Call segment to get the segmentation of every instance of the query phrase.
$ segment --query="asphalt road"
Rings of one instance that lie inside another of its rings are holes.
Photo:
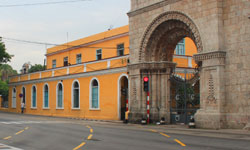
[[[0,150],[4,149],[13,150],[84,150],[154,150],[158,149],[175,150],[250,150],[250,134],[227,134],[203,132],[202,130],[196,131],[181,131],[177,129],[171,129],[154,126],[128,125],[120,123],[89,121],[71,119],[47,117],[25,115],[5,113],[0,112]]]

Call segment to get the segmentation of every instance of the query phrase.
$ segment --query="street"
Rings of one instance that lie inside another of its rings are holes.
[[[124,124],[120,122],[111,122],[91,121],[72,119],[48,117],[27,115],[7,113],[0,112],[0,149],[19,150],[79,150],[136,150],[152,150],[156,149],[179,150],[250,150],[250,134],[242,132],[238,134],[228,133],[223,133],[211,130],[211,133],[207,130],[193,129],[192,130],[188,129],[179,130],[174,128],[169,128],[168,125],[164,126],[160,126],[152,125],[146,126],[131,124]]]

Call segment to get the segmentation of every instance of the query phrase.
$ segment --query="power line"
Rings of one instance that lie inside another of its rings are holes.
[[[10,5],[12,4],[8,5],[0,5],[0,7],[16,7],[25,6],[29,6],[44,5],[58,4],[67,3],[72,3],[84,1],[93,1],[91,0],[66,0],[64,1],[50,2],[36,3],[32,3],[18,4],[14,4]]]
[[[73,48],[86,48],[101,49],[99,48],[106,49],[117,49],[117,47],[96,47],[88,46],[82,47],[81,43],[80,45],[75,45],[63,44],[59,44],[49,43],[43,42],[33,41],[25,40],[10,38],[4,37],[0,37],[1,38],[6,40],[18,42],[25,43],[33,44],[42,45],[49,46],[47,45],[54,46],[62,46],[66,48],[64,49]],[[129,49],[129,47],[124,47],[125,49]]]

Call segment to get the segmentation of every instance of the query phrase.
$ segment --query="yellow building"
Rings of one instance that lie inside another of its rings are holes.
[[[47,60],[47,69],[44,71],[26,74],[22,74],[10,77],[9,92],[9,107],[8,111],[13,112],[21,112],[21,102],[25,102],[25,109],[24,113],[39,115],[54,116],[71,117],[91,119],[116,120],[124,119],[126,107],[126,99],[129,99],[127,95],[129,80],[128,82],[127,65],[129,61],[129,26],[125,26],[101,33],[48,49],[46,54]],[[191,39],[185,38],[177,45],[176,54],[173,61],[177,63],[176,72],[183,76],[183,69],[188,69],[192,70],[196,65],[191,56],[198,51]]]

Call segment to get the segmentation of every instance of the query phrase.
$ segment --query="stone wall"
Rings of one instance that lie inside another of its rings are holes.
[[[250,123],[250,18],[250,0],[223,0],[223,23],[224,31],[225,43],[224,47],[227,52],[225,72],[226,98],[226,103],[225,110],[227,120],[227,124],[229,128],[241,128],[245,126],[247,122]]]
[[[204,62],[201,74],[201,108],[197,115],[198,121],[198,126],[206,128],[241,128],[250,122],[250,51],[249,47],[250,39],[250,5],[248,0],[163,0],[131,0],[131,10],[128,14],[130,27],[130,63],[133,64],[139,63],[140,50],[144,35],[147,29],[154,20],[155,18],[164,13],[172,11],[181,12],[191,19],[198,28],[202,43],[202,49],[197,56],[197,60]],[[132,91],[140,95],[139,91],[141,90],[139,77],[133,82],[138,87],[131,87]],[[135,99],[140,103],[140,96]],[[129,72],[133,74],[133,69]],[[211,93],[211,86],[213,90]],[[210,102],[216,102],[213,104]]]

